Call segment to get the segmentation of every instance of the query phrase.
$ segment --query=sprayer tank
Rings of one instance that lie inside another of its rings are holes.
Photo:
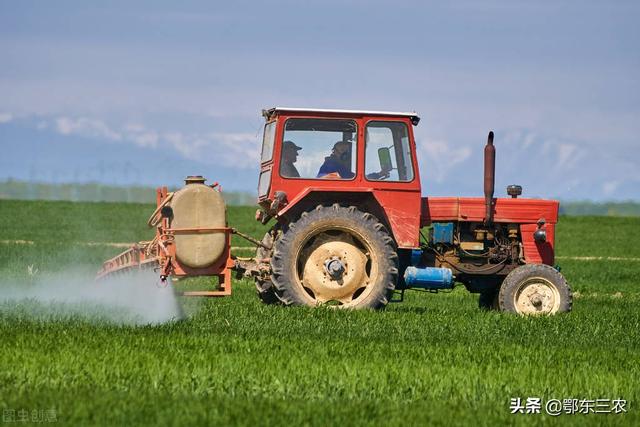
[[[173,211],[173,219],[170,226],[174,229],[213,228],[221,228],[226,226],[226,208],[221,193],[213,188],[204,184],[204,179],[187,179],[187,185],[175,193],[170,205]],[[208,231],[204,232],[179,232],[175,234],[176,256],[181,263],[192,268],[203,268],[212,264],[221,257],[225,249],[226,239],[224,231]]]

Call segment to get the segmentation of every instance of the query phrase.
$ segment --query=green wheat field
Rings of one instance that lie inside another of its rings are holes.
[[[105,243],[135,242],[153,237],[145,222],[154,207],[142,204],[0,201],[0,403],[4,423],[53,422],[76,425],[501,425],[640,425],[640,218],[561,217],[556,235],[558,261],[574,292],[574,310],[569,314],[535,319],[477,309],[477,297],[459,286],[449,293],[407,292],[404,303],[393,303],[381,312],[276,307],[262,305],[255,296],[252,281],[234,280],[234,295],[224,299],[180,299],[184,318],[155,324],[143,324],[131,312],[97,304],[84,308],[77,302],[18,298],[25,290],[56,293],[67,282],[87,281],[87,288],[96,285],[89,279],[103,261],[123,250]],[[550,399],[626,400],[625,412],[547,415],[543,407]],[[229,224],[259,238],[266,229],[253,220],[254,207],[229,207]],[[511,399],[541,398],[541,414],[511,414]],[[178,286],[189,287],[206,286],[206,279],[193,279]],[[248,243],[234,238],[233,246],[247,247]],[[241,248],[236,255],[251,256],[251,252]],[[112,291],[129,298],[120,286]],[[140,302],[152,304],[152,295]]]

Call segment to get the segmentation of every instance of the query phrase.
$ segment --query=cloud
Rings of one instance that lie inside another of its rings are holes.
[[[225,150],[223,157],[228,158],[237,165],[242,168],[254,168],[260,163],[260,144],[255,134],[249,133],[213,133],[208,136],[219,145],[221,149]]]
[[[158,143],[158,135],[154,132],[147,132],[132,136],[129,139],[137,145],[143,147],[151,147],[155,148]]]
[[[159,141],[159,136],[157,132],[152,130],[148,130],[144,125],[138,124],[128,124],[123,128],[122,132],[125,136],[125,139],[141,147],[157,148]]]
[[[53,121],[53,127],[59,134],[70,136],[72,135],[118,142],[131,142],[140,147],[155,148],[159,142],[159,134],[153,130],[148,130],[145,126],[138,124],[130,124],[126,125],[120,129],[114,129],[101,120],[93,118],[84,117],[74,118],[62,116]],[[36,127],[41,130],[46,129],[50,126],[46,121],[40,121]]]
[[[76,135],[85,137],[102,138],[113,141],[121,141],[123,136],[119,133],[113,130],[101,120],[83,117],[78,118],[60,117],[55,120],[55,128],[57,132],[63,135]]]
[[[0,124],[4,123],[8,123],[12,121],[14,118],[12,114],[10,113],[0,113]]]
[[[230,165],[242,169],[254,169],[259,162],[259,154],[260,144],[255,135],[250,133],[210,133],[203,135],[188,135],[178,132],[164,134],[161,138],[185,158],[205,163],[214,164],[220,162],[226,166]]]
[[[518,183],[525,187],[527,196],[571,198],[627,198],[638,193],[630,177],[635,176],[637,161],[622,148],[608,145],[592,146],[580,140],[572,140],[553,133],[533,131],[526,128],[497,129],[497,165],[496,188],[503,188],[508,184]],[[184,165],[185,169],[211,167],[234,172],[232,182],[240,188],[249,184],[244,176],[253,176],[260,161],[260,132],[243,132],[247,121],[208,123],[197,131],[189,131],[191,127],[177,125],[170,121],[153,125],[147,121],[119,122],[108,121],[100,116],[59,116],[32,116],[29,122],[36,128],[44,131],[87,138],[106,144],[120,144],[139,148],[138,155],[153,159],[152,149]],[[418,157],[422,171],[423,183],[427,183],[431,195],[477,195],[482,161],[482,145],[476,142],[468,146],[460,135],[451,137],[425,136],[417,139]]]
[[[163,147],[175,150],[180,157],[206,164],[217,164],[232,165],[237,168],[244,169],[254,169],[259,162],[260,143],[257,135],[252,133],[217,132],[203,133],[186,133],[178,131],[162,133],[139,123],[131,123],[116,127],[109,126],[103,120],[87,117],[72,117],[63,116],[50,120],[40,120],[36,126],[40,130],[52,128],[60,134],[67,136],[78,136],[111,142],[132,143],[139,147],[155,149],[159,147]]]
[[[434,140],[428,138],[418,143],[418,148],[419,152],[424,152],[426,155],[423,163],[429,164],[429,173],[432,174],[432,179],[439,183],[446,181],[459,164],[463,163],[471,157],[472,150],[469,146],[456,147],[444,141]]]
[[[579,164],[582,157],[583,157],[581,152],[576,144],[564,143],[557,143],[557,157],[558,155],[557,167],[574,167]]]
[[[199,157],[201,151],[206,142],[200,139],[194,139],[178,132],[164,134],[163,139],[167,141],[170,145],[173,148],[185,158],[193,160],[201,160]]]
[[[143,132],[146,130],[145,126],[141,124],[134,123],[132,124],[127,124],[124,128],[125,131],[137,133],[138,132]]]

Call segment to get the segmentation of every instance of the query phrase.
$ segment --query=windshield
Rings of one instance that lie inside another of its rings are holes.
[[[357,125],[353,120],[323,119],[300,119],[287,119],[283,138],[280,163],[280,175],[285,178],[324,179],[351,179],[355,176]]]

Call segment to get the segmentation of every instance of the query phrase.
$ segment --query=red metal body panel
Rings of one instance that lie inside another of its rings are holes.
[[[522,236],[522,241],[526,263],[542,263],[550,265],[554,265],[555,224],[547,223],[543,228],[546,232],[547,239],[546,242],[536,242],[533,237],[533,233],[537,230],[537,224],[521,224],[520,229]]]
[[[474,222],[483,221],[485,214],[485,198],[459,197],[424,197],[422,201],[422,207],[421,226],[428,226],[431,222],[450,221],[470,221]],[[557,223],[559,202],[552,200],[500,198],[495,198],[494,221],[501,223],[535,223],[543,217],[549,225]]]
[[[401,191],[370,187],[360,188],[349,188],[333,186],[325,187],[305,187],[298,192],[294,199],[290,200],[286,206],[279,211],[279,215],[284,215],[298,203],[313,193],[320,192],[334,195],[334,200],[341,199],[335,195],[341,193],[371,193],[383,209],[399,248],[415,248],[419,246],[419,218],[415,213],[420,210],[420,195],[419,191]]]
[[[383,190],[378,190],[374,191],[374,195],[384,210],[399,248],[411,249],[419,247],[420,225],[419,220],[420,204],[421,196],[420,192]]]
[[[276,142],[272,159],[262,164],[261,171],[272,169],[271,184],[267,199],[274,200],[276,190],[287,194],[287,203],[277,214],[283,215],[312,192],[324,192],[328,203],[340,200],[330,194],[344,192],[371,193],[386,214],[392,232],[400,248],[416,248],[419,244],[419,215],[421,195],[420,179],[413,133],[413,126],[409,117],[370,116],[334,113],[330,114],[298,113],[279,115],[275,138],[279,142],[283,141],[284,124],[288,118],[337,118],[354,120],[358,126],[357,139],[357,152],[356,176],[351,180],[282,178],[278,173],[279,169],[282,144]],[[368,181],[365,177],[365,151],[364,130],[368,121],[395,121],[405,123],[408,130],[414,174],[414,179],[409,182]]]
[[[495,198],[494,222],[519,224],[524,250],[525,260],[529,263],[543,263],[552,265],[554,261],[554,239],[555,225],[558,219],[559,201],[552,200]],[[427,226],[433,222],[453,221],[482,222],[485,214],[485,200],[481,198],[434,197],[427,197],[422,199],[421,227]],[[547,241],[543,243],[534,242],[533,234],[537,228],[537,221],[543,218],[547,223],[543,227],[547,234]]]

